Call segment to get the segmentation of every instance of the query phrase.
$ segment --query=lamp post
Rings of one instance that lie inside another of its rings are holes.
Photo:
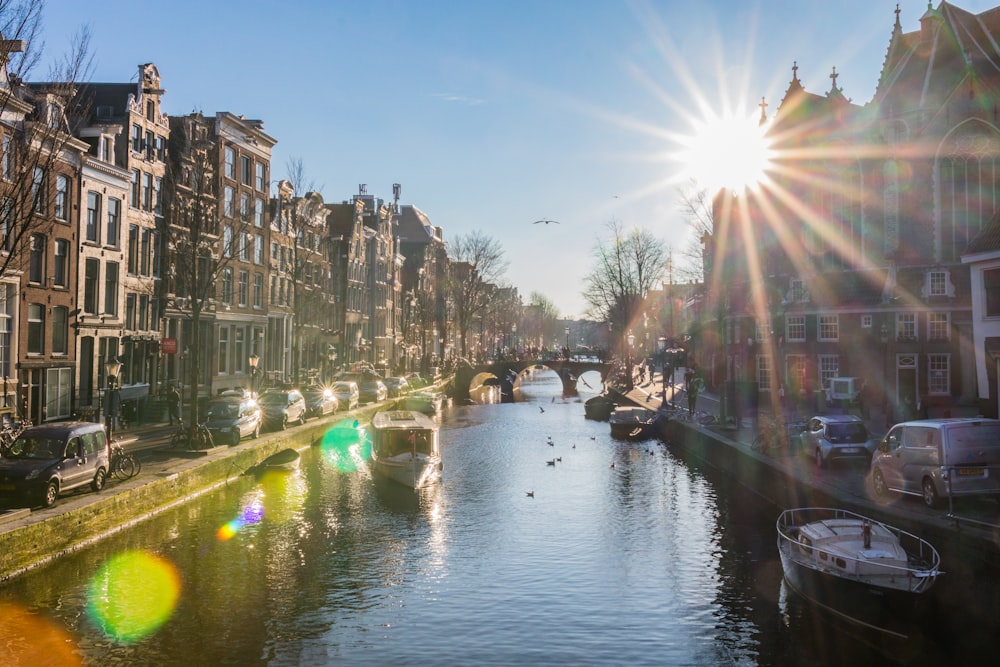
[[[568,361],[570,357],[570,345],[569,340],[570,332],[570,328],[567,324],[564,331],[565,335],[566,357]]]
[[[626,363],[628,378],[627,382],[630,390],[633,386],[633,373],[632,369],[633,363],[632,354],[635,341],[635,336],[630,330],[626,338],[628,346],[626,359]]]
[[[250,391],[255,398],[257,394],[256,379],[260,359],[258,355],[254,353],[249,356],[248,361],[250,367],[251,375]]]
[[[328,348],[327,356],[328,364],[328,372],[329,374],[328,381],[332,381],[334,374],[334,365],[336,361],[337,357],[336,351],[331,344]]]
[[[890,419],[888,412],[889,404],[890,406],[889,397],[888,358],[887,352],[889,339],[889,329],[884,321],[879,330],[879,339],[882,346],[883,366],[883,412],[885,417],[886,425],[888,426]]]
[[[105,403],[105,420],[108,439],[111,440],[113,434],[115,413],[118,408],[118,383],[119,375],[123,364],[115,357],[113,357],[106,362],[105,367],[107,375],[107,395]]]

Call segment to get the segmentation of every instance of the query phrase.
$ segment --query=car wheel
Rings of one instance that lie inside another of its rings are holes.
[[[103,489],[106,483],[106,471],[103,469],[99,469],[95,475],[94,479],[92,480],[91,487],[93,491],[97,492]]]
[[[239,428],[235,428],[233,434],[231,437],[231,441],[230,445],[234,446],[240,444],[241,438],[241,433]]]
[[[58,496],[58,487],[57,482],[51,481],[46,486],[42,495],[42,505],[45,507],[51,507],[55,502]]]
[[[930,508],[936,507],[939,503],[939,498],[933,480],[929,478],[925,478],[922,483],[922,495],[925,505]]]
[[[874,469],[872,476],[872,482],[875,495],[884,498],[889,496],[889,489],[885,482],[883,474],[880,469]]]
[[[815,463],[818,468],[826,468],[826,462],[823,457],[821,449],[817,448],[815,451]]]

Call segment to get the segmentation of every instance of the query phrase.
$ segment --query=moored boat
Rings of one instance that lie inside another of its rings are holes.
[[[617,405],[614,399],[607,394],[600,394],[589,399],[584,403],[585,415],[587,419],[602,421],[607,421],[610,417],[611,413]]]
[[[439,413],[443,405],[444,398],[441,393],[429,391],[424,391],[407,395],[403,403],[404,410],[411,410],[420,412],[426,415],[433,415]]]
[[[622,439],[645,439],[651,437],[655,434],[655,427],[656,413],[651,410],[634,406],[622,406],[614,409],[609,416],[609,420],[612,437]]]
[[[431,484],[439,479],[442,465],[439,448],[439,426],[429,417],[421,412],[410,410],[394,410],[376,413],[371,422],[371,454],[374,472],[383,477],[415,489]]]
[[[916,618],[925,602],[923,594],[930,589],[940,574],[940,556],[934,547],[919,537],[869,518],[845,510],[829,508],[799,508],[782,511],[776,524],[779,553],[786,582],[794,591],[814,604],[848,621],[900,638],[906,638],[915,630]]]

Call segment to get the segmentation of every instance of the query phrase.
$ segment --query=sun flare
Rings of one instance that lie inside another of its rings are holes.
[[[695,181],[699,187],[715,192],[722,189],[738,192],[757,189],[766,179],[771,165],[772,151],[765,133],[766,128],[752,115],[725,114],[714,116],[694,122],[693,133],[681,140],[682,150],[677,157],[684,169],[686,178]]]

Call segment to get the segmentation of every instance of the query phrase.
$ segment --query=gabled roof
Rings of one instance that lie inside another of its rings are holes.
[[[977,236],[973,238],[962,255],[970,255],[982,253],[1000,252],[1000,213],[991,219]]]
[[[402,205],[395,217],[398,227],[398,234],[401,242],[430,244],[438,239],[437,230],[430,222],[427,216],[414,205]]]

